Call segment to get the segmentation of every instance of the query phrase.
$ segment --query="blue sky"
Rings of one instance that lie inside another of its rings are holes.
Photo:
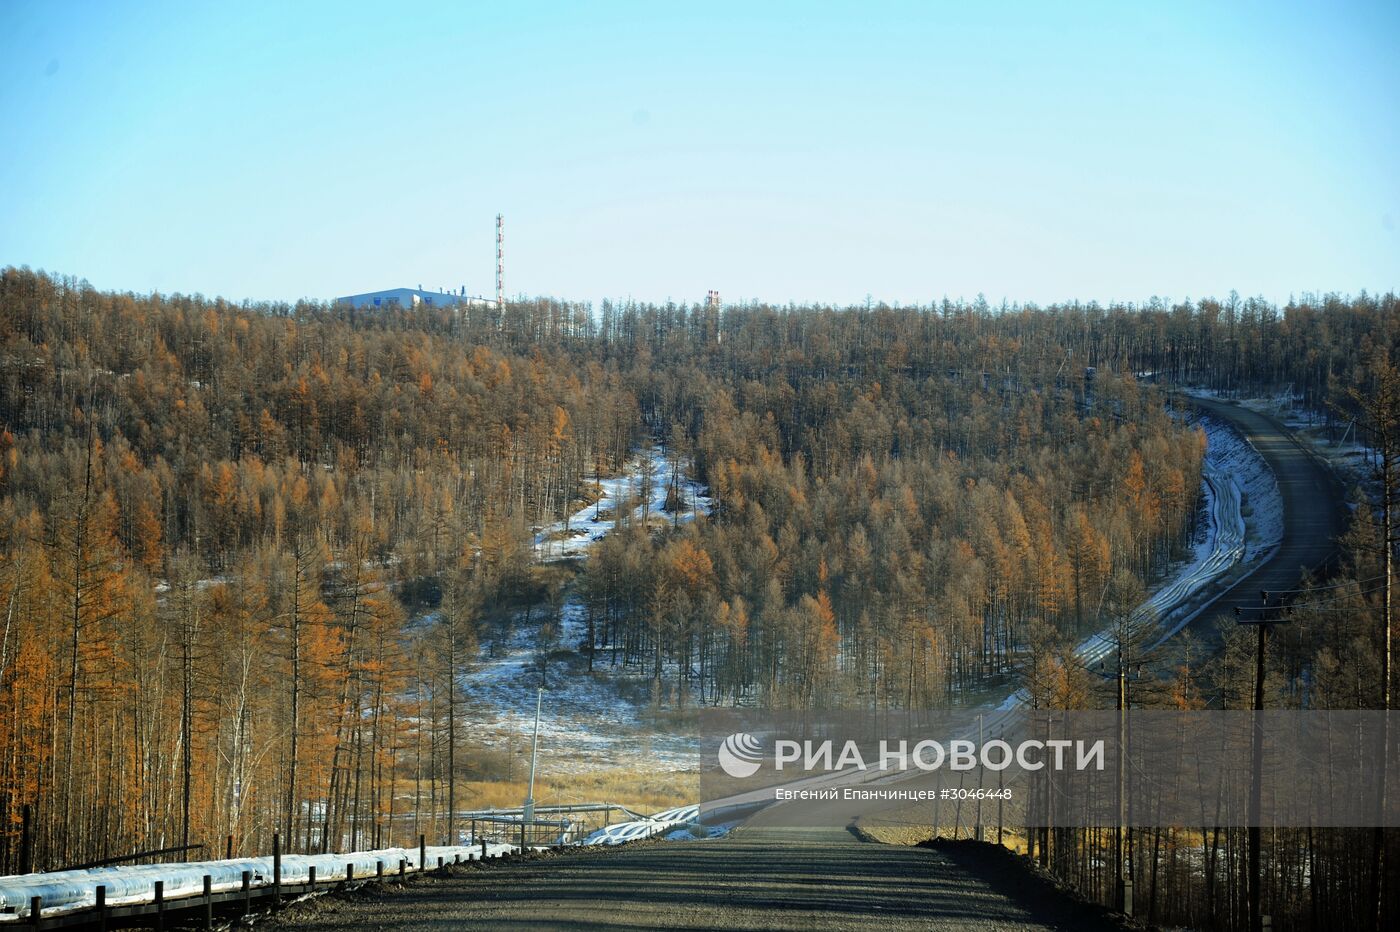
[[[506,291],[511,294],[697,301],[712,287],[729,300],[913,303],[983,293],[993,302],[1197,297],[1400,290],[1400,3],[1370,3],[656,3],[91,3],[2,1],[0,5],[0,262],[77,275],[103,288],[294,300],[406,285],[492,291],[495,213],[506,214]]]

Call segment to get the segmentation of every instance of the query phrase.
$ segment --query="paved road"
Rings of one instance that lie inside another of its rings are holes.
[[[697,842],[654,842],[613,850],[577,850],[534,861],[460,871],[445,879],[431,879],[380,895],[329,897],[295,906],[272,926],[314,932],[350,929],[431,930],[469,927],[500,928],[620,930],[655,929],[787,929],[814,932],[862,929],[1001,930],[1118,930],[1124,927],[1100,908],[1075,901],[1053,889],[1011,855],[970,844],[937,850],[862,842],[844,829],[740,829],[725,839]]]
[[[1261,590],[1278,591],[1294,588],[1305,570],[1317,569],[1336,555],[1336,538],[1343,532],[1346,518],[1345,493],[1334,473],[1305,447],[1275,418],[1232,404],[1215,400],[1191,399],[1201,410],[1233,424],[1256,448],[1273,471],[1282,496],[1284,525],[1282,541],[1274,555],[1220,596],[1211,610],[1202,613],[1191,626],[1202,638],[1213,639],[1216,620],[1223,616],[1233,620],[1234,605],[1259,606]]]

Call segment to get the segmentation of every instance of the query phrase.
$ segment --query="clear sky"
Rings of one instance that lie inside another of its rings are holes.
[[[1221,296],[1400,290],[1400,3],[884,2],[525,3],[91,2],[0,0],[0,260],[83,277],[101,288],[295,300],[400,286],[494,288],[494,214],[505,214],[508,294],[697,301],[712,287],[726,299],[919,302],[984,293],[991,302]]]

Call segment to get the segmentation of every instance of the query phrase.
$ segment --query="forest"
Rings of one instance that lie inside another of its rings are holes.
[[[656,709],[702,705],[944,707],[972,702],[994,684],[1026,682],[1049,708],[1113,704],[1067,656],[1079,636],[1102,627],[1105,592],[1140,591],[1188,547],[1197,519],[1204,434],[1174,413],[1169,387],[1186,383],[1237,395],[1287,393],[1338,424],[1381,429],[1395,411],[1373,410],[1396,357],[1396,297],[1312,298],[1279,307],[1255,299],[1133,306],[990,306],[982,300],[915,307],[793,307],[519,301],[499,308],[353,310],[321,304],[252,305],[194,296],[100,292],[80,280],[9,267],[0,279],[0,874],[17,869],[23,809],[35,812],[35,862],[55,867],[121,853],[233,837],[238,850],[266,850],[274,831],[295,851],[382,842],[394,824],[445,836],[471,801],[460,787],[473,754],[457,720],[482,627],[530,611],[557,612],[562,588],[574,587],[587,608],[589,670],[644,676]],[[1279,641],[1269,660],[1270,703],[1325,708],[1380,708],[1390,693],[1382,590],[1358,584],[1390,572],[1379,496],[1361,489],[1336,580],[1347,606]],[[653,445],[709,491],[712,513],[691,523],[619,521],[588,558],[544,572],[535,559],[535,532],[596,499],[598,482]],[[1368,897],[1354,831],[1271,839],[1279,882],[1307,873],[1313,900],[1276,904],[1300,928],[1338,908],[1360,916]],[[1171,707],[1237,706],[1252,688],[1240,639],[1226,634],[1222,651],[1167,670],[1141,701]],[[1233,927],[1232,893],[1186,855],[1162,869],[1157,920]],[[1052,868],[1082,884],[1094,837],[1058,839]],[[1139,846],[1144,872],[1204,841],[1181,832]],[[1239,844],[1226,839],[1219,877],[1232,878]]]

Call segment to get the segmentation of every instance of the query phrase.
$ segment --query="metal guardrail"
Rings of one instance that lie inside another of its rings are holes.
[[[537,805],[532,811],[537,814],[569,815],[579,813],[589,813],[618,811],[631,820],[643,820],[650,817],[646,814],[637,812],[623,805],[612,803],[577,803],[571,804]],[[523,806],[512,808],[495,808],[463,811],[457,814],[456,818],[458,822],[501,816],[519,818],[523,816]]]
[[[522,851],[532,847],[555,847],[571,843],[579,827],[573,820],[554,820],[542,819],[526,820],[505,815],[489,816],[474,817],[471,822],[471,838],[473,844],[494,841],[499,843],[517,845]]]
[[[370,883],[405,882],[408,875],[439,871],[464,860],[459,852],[450,863],[440,855],[435,866],[426,864],[426,836],[419,835],[418,867],[408,858],[400,858],[398,864],[387,866],[379,859],[373,876],[356,876],[353,862],[346,865],[344,876],[318,877],[315,865],[308,867],[306,881],[286,882],[282,880],[280,845],[274,835],[273,874],[271,883],[255,884],[253,870],[242,870],[239,889],[214,891],[212,874],[204,874],[202,891],[171,898],[165,897],[163,880],[154,881],[154,898],[148,902],[113,905],[106,903],[108,886],[97,885],[95,905],[76,908],[56,907],[45,917],[42,896],[31,897],[26,911],[12,920],[0,920],[0,930],[46,930],[66,928],[105,930],[112,926],[123,927],[136,924],[164,931],[167,922],[178,918],[182,924],[195,923],[204,930],[212,929],[215,913],[248,916],[253,912],[255,901],[276,913],[286,899],[339,889],[349,889]],[[481,860],[509,857],[509,853],[488,854],[488,840],[481,838]]]
[[[254,904],[277,911],[285,898],[376,882],[406,879],[408,874],[443,869],[448,865],[441,856],[436,867],[426,865],[426,836],[419,834],[418,867],[407,857],[395,865],[379,861],[374,876],[356,876],[354,864],[346,864],[343,875],[317,878],[315,866],[306,868],[306,879],[289,883],[282,880],[280,837],[274,834],[271,883],[250,869],[242,871],[240,888],[216,890],[213,875],[204,874],[203,891],[166,897],[164,881],[154,880],[154,899],[139,903],[107,904],[108,886],[96,885],[96,904],[79,906],[55,905],[46,916],[42,897],[31,897],[26,909],[0,916],[0,930],[83,928],[106,930],[110,926],[140,924],[162,930],[171,918],[210,929],[216,913],[246,916],[254,911]],[[470,844],[456,848],[481,848],[470,853],[472,860],[502,857],[488,852],[491,844],[514,846],[519,854],[530,849],[564,846],[579,841],[586,825],[570,816],[604,812],[606,823],[615,811],[632,820],[644,820],[649,817],[616,803],[580,803],[534,807],[537,815],[556,815],[564,818],[523,819],[523,809],[491,809],[460,813],[458,819],[471,824]],[[464,855],[457,855],[452,863],[462,863]],[[115,860],[130,860],[137,855]]]

